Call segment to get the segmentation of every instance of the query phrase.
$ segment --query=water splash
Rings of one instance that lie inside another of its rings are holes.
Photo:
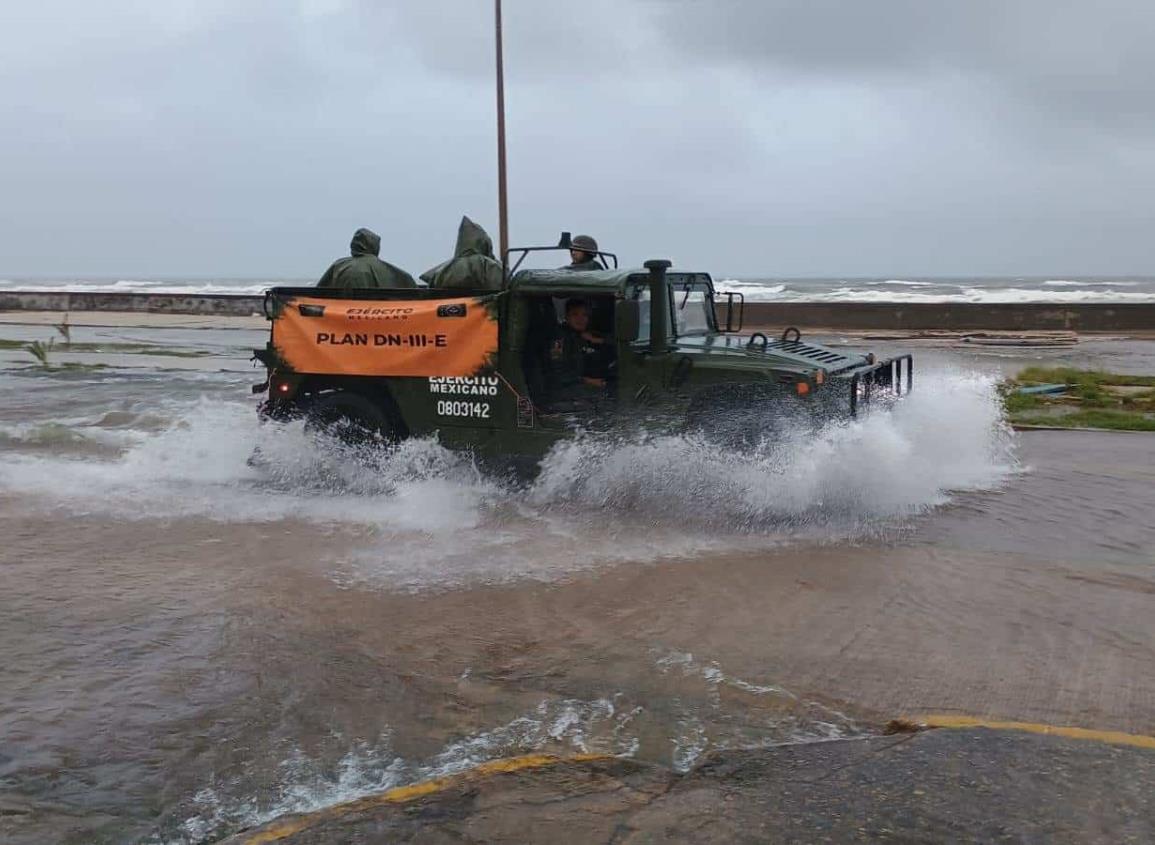
[[[544,507],[586,507],[641,511],[679,522],[689,519],[747,531],[807,523],[860,525],[864,521],[918,513],[947,501],[950,492],[995,486],[1015,467],[1012,434],[1004,424],[993,377],[958,372],[933,375],[910,397],[889,410],[816,427],[806,424],[765,439],[751,452],[736,452],[695,437],[659,437],[622,444],[585,439],[561,445],[546,459],[542,475],[530,492],[530,500]]]
[[[331,563],[334,577],[346,583],[405,588],[528,577],[553,578],[609,563],[680,558],[723,549],[747,549],[802,540],[838,540],[888,530],[905,519],[948,501],[953,491],[995,488],[1014,467],[1013,440],[1002,419],[994,378],[962,372],[940,372],[924,376],[915,392],[891,410],[856,420],[798,427],[740,453],[692,436],[665,435],[618,440],[584,436],[558,446],[545,460],[539,478],[524,486],[483,475],[469,455],[449,451],[430,439],[408,441],[392,452],[369,453],[315,440],[298,424],[260,426],[249,404],[206,398],[161,409],[171,422],[159,431],[154,412],[111,459],[11,450],[0,468],[0,490],[20,492],[22,500],[125,518],[193,518],[235,523],[302,521],[355,528],[365,536],[360,546]],[[260,466],[247,462],[259,446]]]

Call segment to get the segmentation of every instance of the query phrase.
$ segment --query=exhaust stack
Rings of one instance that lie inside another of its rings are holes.
[[[670,331],[670,316],[668,290],[666,282],[666,272],[673,265],[669,259],[652,259],[644,262],[644,266],[649,272],[650,305],[651,309],[650,322],[650,344],[651,352],[662,352],[667,351]]]

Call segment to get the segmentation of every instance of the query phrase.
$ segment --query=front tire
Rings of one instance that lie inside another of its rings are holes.
[[[776,386],[756,384],[733,384],[706,391],[695,400],[687,412],[686,425],[688,431],[703,437],[714,444],[744,451],[753,450],[766,441],[780,437],[786,429],[800,423],[805,411],[795,399]]]

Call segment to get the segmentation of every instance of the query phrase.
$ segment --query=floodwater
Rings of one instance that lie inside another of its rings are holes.
[[[1045,432],[1016,437],[1000,422],[991,366],[940,353],[918,371],[917,392],[889,413],[795,434],[741,456],[683,437],[577,442],[552,454],[540,479],[523,484],[483,476],[468,459],[423,440],[370,459],[312,440],[297,426],[258,426],[246,350],[262,340],[253,332],[135,330],[131,339],[198,351],[201,357],[77,354],[75,363],[109,361],[107,369],[38,370],[8,350],[0,379],[0,840],[15,843],[201,843],[289,811],[313,808],[526,750],[604,751],[686,769],[709,750],[870,735],[894,715],[945,711],[1155,732],[1155,437]],[[265,467],[245,463],[259,443]],[[73,340],[94,341],[100,329],[84,329]]]

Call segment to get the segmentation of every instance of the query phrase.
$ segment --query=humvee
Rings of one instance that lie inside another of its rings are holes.
[[[887,360],[810,343],[793,327],[772,338],[759,331],[743,337],[744,300],[741,294],[718,293],[708,272],[675,272],[669,260],[650,260],[638,269],[620,269],[612,253],[598,253],[610,270],[518,270],[529,253],[558,247],[512,249],[520,255],[501,290],[273,288],[266,292],[265,313],[271,323],[269,344],[254,354],[267,367],[268,379],[253,391],[268,394],[259,411],[263,417],[280,420],[304,417],[308,426],[331,431],[345,440],[394,443],[404,438],[434,436],[446,447],[471,450],[481,459],[533,469],[555,444],[580,432],[637,429],[662,432],[696,431],[705,436],[750,443],[800,419],[855,416],[881,395],[900,396],[912,388],[912,358],[908,355]],[[576,298],[586,303],[592,330],[601,336],[614,362],[603,387],[556,385],[558,337],[566,303]]]

